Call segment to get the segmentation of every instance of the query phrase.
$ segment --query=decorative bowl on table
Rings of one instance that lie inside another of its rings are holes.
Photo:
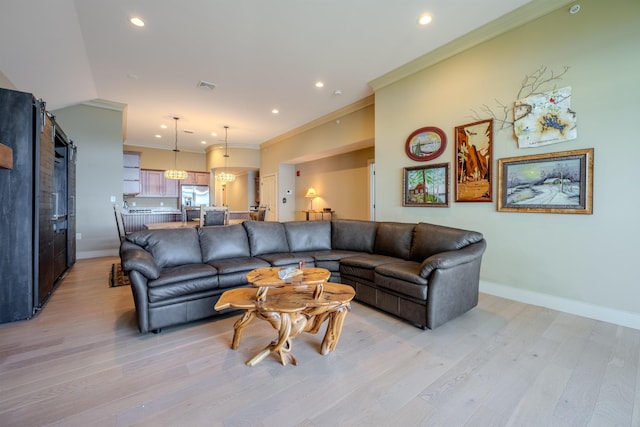
[[[288,268],[284,268],[278,271],[278,275],[279,279],[284,280],[292,278],[303,274],[303,270],[294,267],[290,267]]]

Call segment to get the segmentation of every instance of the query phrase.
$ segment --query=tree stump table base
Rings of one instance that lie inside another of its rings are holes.
[[[329,322],[319,352],[324,355],[334,350],[339,340],[343,324],[355,292],[351,286],[327,282],[323,284],[321,294],[317,290],[317,284],[276,287],[258,297],[255,289],[247,288],[232,289],[224,293],[215,306],[216,311],[231,307],[245,310],[244,314],[234,325],[234,334],[230,348],[235,349],[239,347],[244,329],[254,317],[267,321],[278,331],[278,338],[245,363],[249,366],[253,366],[266,358],[269,354],[274,353],[284,366],[288,363],[297,364],[297,360],[291,352],[293,338],[304,332],[316,334],[325,320]]]

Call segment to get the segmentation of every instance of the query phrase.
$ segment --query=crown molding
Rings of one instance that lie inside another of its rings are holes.
[[[374,104],[375,100],[374,95],[370,95],[362,99],[335,111],[320,117],[299,127],[259,144],[261,149],[271,146],[297,135],[322,125],[336,120],[354,112],[361,110]]]
[[[80,103],[83,105],[106,109],[110,110],[124,112],[127,108],[127,104],[120,103],[112,101],[101,99],[95,99],[87,101]]]

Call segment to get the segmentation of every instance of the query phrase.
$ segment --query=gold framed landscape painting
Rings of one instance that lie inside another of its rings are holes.
[[[575,214],[593,214],[593,157],[594,149],[585,149],[499,159],[498,163],[499,173],[499,182],[498,211],[509,212],[529,212]]]
[[[403,191],[403,206],[418,206],[441,207],[448,207],[449,203],[449,163],[430,165],[404,168]]]
[[[455,127],[455,162],[456,166],[455,193],[456,202],[493,202],[492,178],[493,124],[493,120],[489,119]]]

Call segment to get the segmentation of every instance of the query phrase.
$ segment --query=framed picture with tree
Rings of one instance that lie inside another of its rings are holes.
[[[492,186],[492,158],[493,136],[493,119],[489,119],[455,127],[455,177],[455,202],[492,202],[493,198]]]
[[[437,164],[404,168],[403,193],[403,206],[410,206],[449,207],[449,163],[443,163]]]

